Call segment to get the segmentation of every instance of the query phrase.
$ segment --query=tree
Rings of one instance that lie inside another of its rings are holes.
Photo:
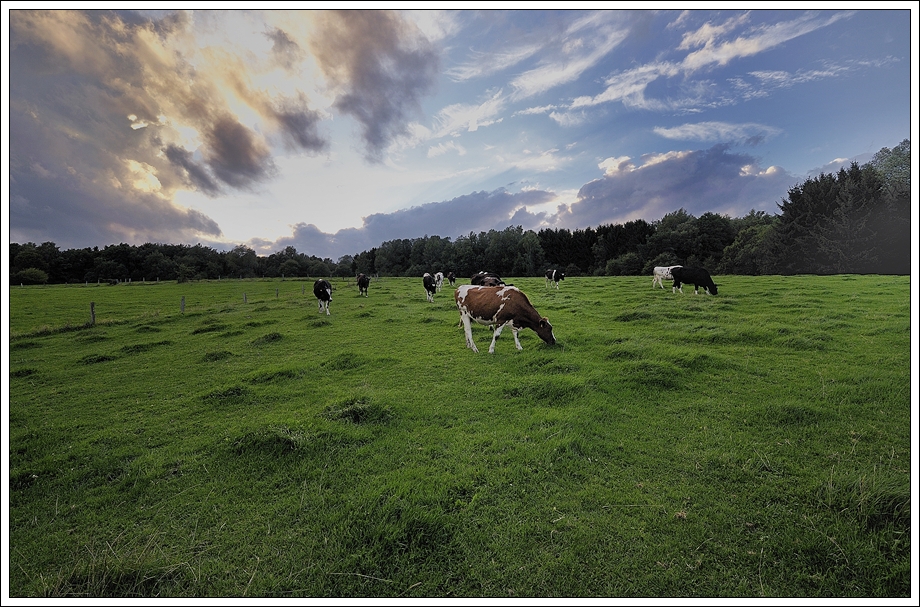
[[[11,276],[11,284],[27,284],[31,285],[46,284],[48,281],[48,274],[42,270],[32,267],[20,271]]]

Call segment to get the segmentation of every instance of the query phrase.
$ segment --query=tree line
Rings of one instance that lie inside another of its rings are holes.
[[[241,244],[230,251],[218,251],[201,245],[145,244],[138,246],[124,244],[61,251],[53,242],[10,244],[10,284],[25,284],[217,279],[222,278],[353,276],[358,273],[389,276],[420,276],[426,272],[452,272],[464,278],[484,269],[505,276],[541,276],[550,267],[570,275],[646,275],[659,265],[701,265],[714,274],[821,274],[854,273],[910,274],[910,142],[906,139],[893,149],[884,148],[862,167],[855,162],[835,173],[823,173],[794,186],[781,201],[777,215],[753,210],[739,219],[708,212],[696,217],[680,208],[651,223],[640,219],[621,224],[604,224],[595,228],[524,230],[520,226],[469,234],[452,240],[438,235],[386,241],[369,250],[334,260],[300,253],[290,246],[268,256],[258,256],[254,250]]]

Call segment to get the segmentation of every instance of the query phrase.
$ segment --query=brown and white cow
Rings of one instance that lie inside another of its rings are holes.
[[[479,352],[472,338],[471,322],[495,327],[489,353],[494,353],[496,341],[505,326],[510,326],[513,333],[516,349],[522,350],[518,335],[519,330],[527,328],[532,329],[546,344],[555,345],[555,339],[552,326],[546,317],[541,317],[523,292],[512,286],[501,286],[495,287],[471,285],[462,285],[455,290],[455,298],[465,331],[466,345],[474,351]]]
[[[330,315],[329,306],[332,299],[332,285],[326,280],[320,279],[315,281],[313,291],[318,301],[319,312],[325,310],[326,315]]]
[[[488,286],[505,286],[506,283],[495,273],[485,271],[481,271],[471,277],[471,285]]]
[[[368,289],[370,280],[368,276],[361,272],[357,277],[357,283],[359,290],[359,295],[363,294],[366,298],[368,294]]]

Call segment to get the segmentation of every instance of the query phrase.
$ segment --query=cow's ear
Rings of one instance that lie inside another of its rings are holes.
[[[548,320],[545,316],[544,318],[541,318],[538,324],[540,328],[545,328],[548,324]]]

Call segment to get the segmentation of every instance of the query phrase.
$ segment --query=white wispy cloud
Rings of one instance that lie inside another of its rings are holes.
[[[648,85],[661,77],[668,77],[677,75],[680,71],[677,65],[666,62],[660,62],[642,66],[615,74],[606,80],[607,88],[600,94],[593,96],[581,96],[574,99],[570,107],[572,109],[593,106],[605,103],[620,101],[636,107],[649,107],[655,104],[647,99],[644,94]]]
[[[541,50],[541,45],[529,44],[492,53],[476,52],[473,59],[466,63],[449,68],[444,72],[447,77],[456,82],[462,82],[498,73],[515,65],[533,56]]]
[[[427,155],[430,158],[440,156],[450,151],[455,151],[458,155],[462,156],[466,154],[466,150],[463,146],[458,144],[454,141],[449,141],[447,142],[443,142],[429,148]]]
[[[653,132],[668,139],[681,140],[693,140],[706,142],[711,141],[733,141],[771,137],[779,134],[781,130],[761,124],[753,123],[736,124],[717,121],[708,121],[699,123],[687,124],[669,128],[661,127],[654,127]]]
[[[692,33],[689,39],[696,43],[703,43],[703,48],[687,55],[682,62],[682,68],[688,71],[694,71],[712,64],[725,65],[735,59],[756,54],[852,15],[854,11],[847,11],[827,16],[823,13],[808,12],[797,19],[766,26],[757,27],[748,36],[739,36],[733,40],[721,42],[715,39],[721,28],[704,25],[705,32]],[[680,48],[689,48],[686,37]],[[734,29],[735,23],[730,23],[730,29]]]
[[[436,138],[458,133],[462,131],[475,131],[482,126],[487,126],[501,120],[499,114],[504,110],[506,102],[500,90],[491,95],[488,99],[479,104],[452,104],[439,111],[435,118],[436,127],[432,135]]]
[[[627,27],[615,27],[583,37],[567,39],[563,44],[558,57],[545,61],[541,66],[523,73],[510,83],[513,89],[512,98],[517,101],[545,92],[557,86],[575,81],[587,70],[593,66],[622,42],[630,32]]]
[[[716,39],[748,22],[750,13],[748,12],[731,18],[720,24],[715,24],[708,22],[695,31],[685,33],[682,37],[681,43],[678,47],[679,50],[688,50],[695,47],[712,45]]]
[[[549,114],[550,118],[560,125],[567,127],[582,124],[588,119],[584,112],[558,112],[554,111]]]

